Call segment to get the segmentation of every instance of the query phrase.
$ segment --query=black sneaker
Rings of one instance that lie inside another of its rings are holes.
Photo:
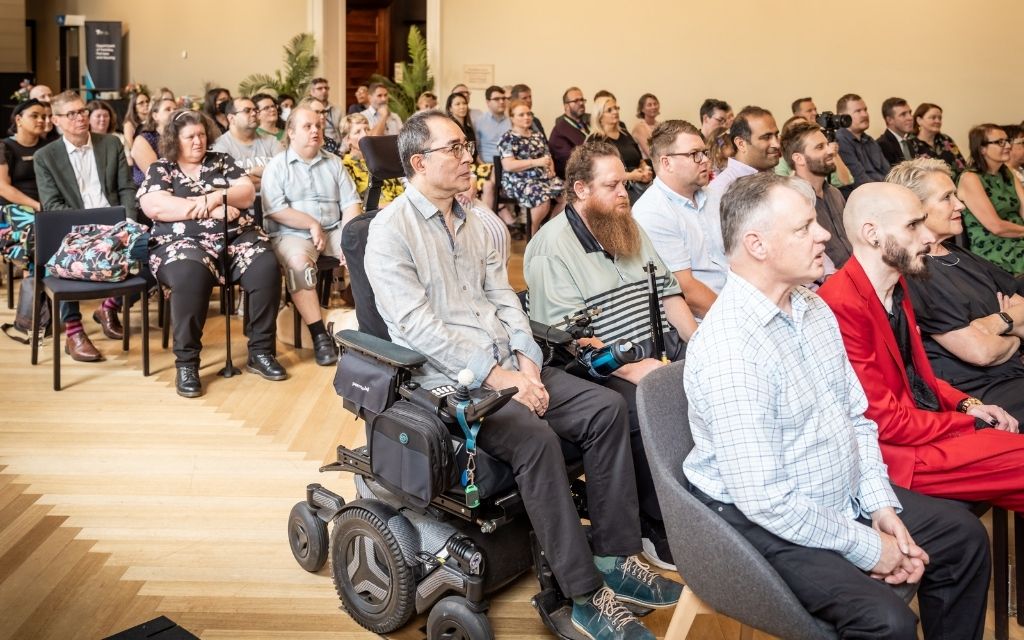
[[[318,365],[323,366],[328,366],[336,363],[338,359],[338,355],[336,343],[332,337],[326,333],[324,333],[313,337],[315,360]]]
[[[254,354],[250,354],[246,369],[250,372],[255,373],[268,380],[275,381],[280,381],[287,378],[287,373],[283,366],[279,363],[273,354],[265,353],[258,353]]]
[[[198,371],[198,365],[183,365],[177,367],[176,384],[176,390],[178,395],[189,398],[198,397],[202,395],[202,386]]]
[[[641,517],[642,545],[642,554],[647,561],[658,568],[671,571],[677,571],[667,539],[663,523]]]

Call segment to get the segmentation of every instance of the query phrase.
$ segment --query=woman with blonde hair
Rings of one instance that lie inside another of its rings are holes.
[[[609,142],[617,149],[627,173],[629,198],[632,205],[641,196],[653,179],[653,171],[644,159],[643,153],[633,136],[623,128],[620,117],[620,109],[614,97],[606,96],[598,96],[594,102],[592,132],[587,139]]]
[[[342,158],[342,162],[356,186],[357,192],[365,203],[370,181],[370,174],[363,155],[359,146],[359,141],[366,136],[370,128],[368,119],[361,113],[347,114],[339,124],[338,131],[341,141],[346,147],[347,151]],[[391,202],[405,191],[401,179],[386,179],[382,187],[378,206],[382,207]]]

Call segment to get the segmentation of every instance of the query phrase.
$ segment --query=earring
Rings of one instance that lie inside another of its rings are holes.
[[[873,245],[874,248],[879,248],[880,244],[879,241],[876,240]]]

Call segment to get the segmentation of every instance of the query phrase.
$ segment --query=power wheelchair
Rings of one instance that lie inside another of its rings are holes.
[[[414,614],[429,612],[426,629],[428,639],[486,640],[494,637],[487,615],[487,596],[533,568],[541,588],[531,601],[546,626],[559,638],[578,640],[584,638],[571,626],[571,602],[561,591],[531,528],[509,466],[476,449],[475,461],[480,504],[467,506],[466,491],[453,473],[443,477],[454,480],[426,501],[405,492],[377,475],[370,447],[337,447],[337,460],[319,471],[347,471],[355,474],[356,499],[349,501],[319,484],[307,485],[305,499],[295,505],[289,516],[288,535],[293,554],[302,568],[315,573],[330,559],[334,583],[344,608],[355,621],[374,633],[388,633],[405,625]],[[428,390],[411,381],[412,371],[425,362],[423,355],[390,342],[363,268],[363,256],[368,228],[377,212],[368,213],[347,224],[342,243],[350,276],[360,331],[343,330],[335,336],[342,350],[335,384],[346,408],[366,422],[369,442],[371,424],[390,408],[405,402],[439,418],[447,428],[457,470],[467,468],[466,438],[456,423],[456,406],[467,390],[452,386]],[[365,138],[360,143],[373,177],[366,210],[375,207],[381,180],[402,175],[394,136]],[[534,337],[541,346],[547,363],[576,363],[573,334],[533,322]],[[581,518],[588,518],[582,474],[582,454],[572,443],[561,441],[574,502]],[[465,416],[470,423],[499,409],[518,391],[514,388],[474,395]],[[411,462],[407,471],[431,472]],[[574,324],[585,332],[586,318],[578,318]],[[650,611],[631,607],[640,616]],[[368,398],[368,390],[375,389],[376,397]]]

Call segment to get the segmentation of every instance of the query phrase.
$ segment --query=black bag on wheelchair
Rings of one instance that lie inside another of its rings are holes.
[[[450,435],[440,417],[406,400],[400,400],[369,421],[367,439],[373,475],[383,486],[397,495],[405,497],[413,506],[424,508],[436,497],[454,485],[459,477]]]
[[[397,399],[397,378],[399,374],[398,368],[385,363],[350,349],[343,350],[336,369],[334,384],[337,394],[342,397],[345,408],[357,415],[362,415],[363,409],[375,415],[380,413]]]

